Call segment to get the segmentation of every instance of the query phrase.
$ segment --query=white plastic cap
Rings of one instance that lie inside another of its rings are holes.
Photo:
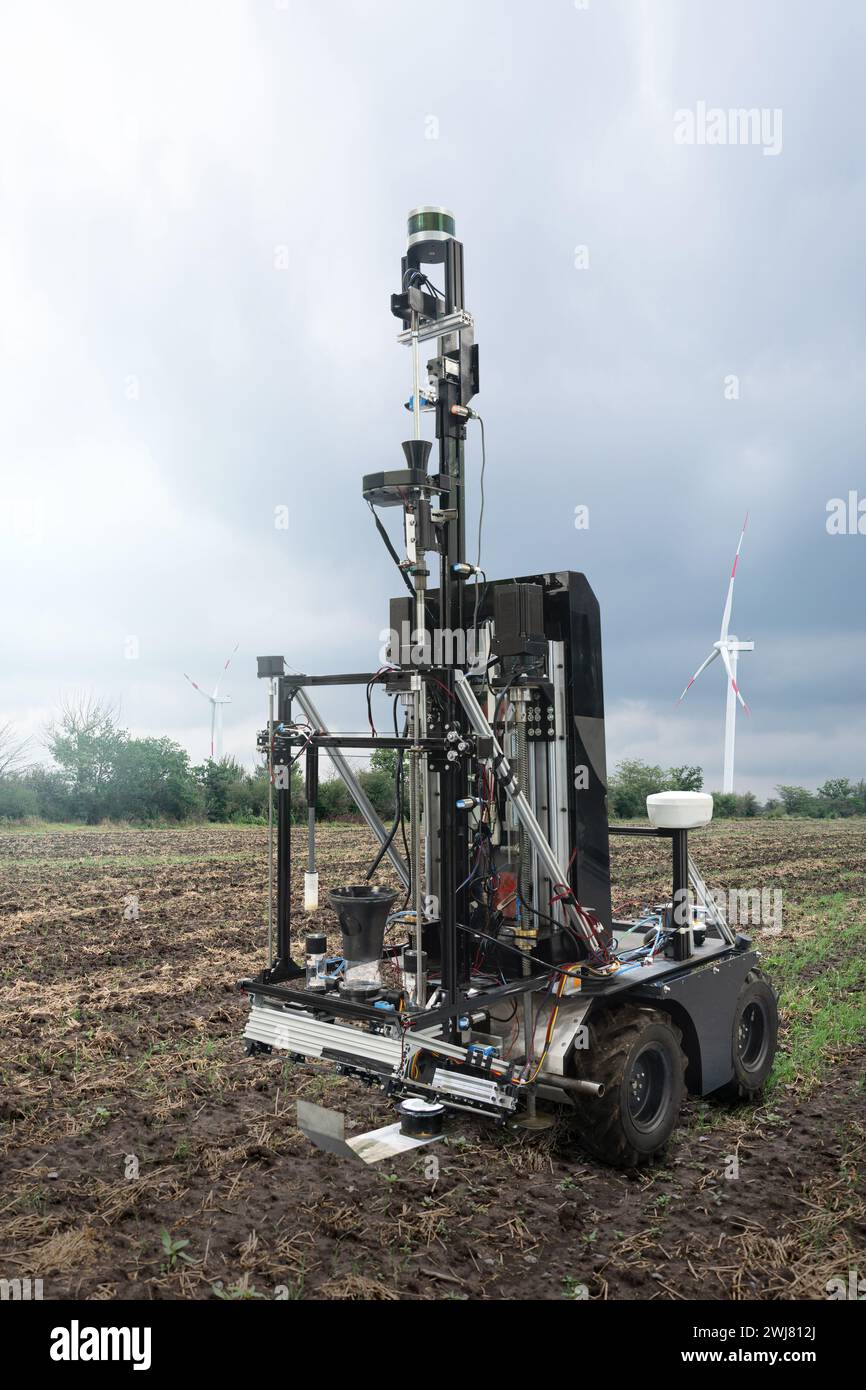
[[[667,791],[649,795],[646,800],[648,816],[653,827],[664,829],[695,829],[705,826],[711,821],[713,813],[713,798],[709,793],[689,791]]]

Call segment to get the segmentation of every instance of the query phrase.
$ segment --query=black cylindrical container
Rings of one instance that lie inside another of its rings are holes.
[[[400,1124],[401,1133],[409,1137],[422,1139],[439,1137],[443,1131],[445,1112],[445,1106],[438,1102],[430,1102],[418,1097],[411,1097],[399,1104]]]

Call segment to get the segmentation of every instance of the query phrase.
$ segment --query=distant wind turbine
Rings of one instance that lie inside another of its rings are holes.
[[[219,694],[219,689],[222,679],[239,647],[238,642],[232,652],[225,662],[223,669],[215,684],[213,691],[209,694],[204,690],[188,675],[184,673],[185,677],[193,687],[198,692],[211,703],[211,727],[210,758],[220,762],[222,756],[222,707],[231,702],[231,697]]]
[[[723,792],[733,792],[736,707],[738,701],[748,715],[750,711],[737,685],[737,666],[739,653],[754,650],[754,641],[739,641],[736,636],[729,634],[735,578],[742,544],[748,522],[747,513],[732,567],[719,638],[714,644],[709,655],[692,677],[679,698],[680,703],[700,674],[720,655],[723,661],[728,677],[725,724]]]

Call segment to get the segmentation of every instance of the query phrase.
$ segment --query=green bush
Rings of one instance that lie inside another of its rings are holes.
[[[608,801],[610,812],[614,817],[625,819],[638,818],[646,815],[646,799],[648,795],[665,790],[700,790],[703,785],[703,773],[700,767],[690,766],[674,767],[666,771],[657,765],[650,765],[639,759],[622,760],[608,783]]]
[[[13,777],[0,777],[0,820],[21,820],[39,815],[40,808],[38,794],[23,778]]]
[[[74,820],[72,799],[62,774],[57,770],[37,766],[28,770],[22,780],[25,786],[30,789],[35,797],[39,816],[46,821],[60,823]]]
[[[862,780],[855,786],[846,778],[830,779],[817,789],[815,801],[818,815],[845,817],[853,815],[866,813],[866,783]]]
[[[205,814],[210,821],[261,824],[267,822],[268,802],[268,771],[262,766],[251,773],[234,759],[227,756],[220,761],[210,760],[194,770],[202,795]],[[298,766],[294,765],[291,771],[291,809],[293,821],[306,820],[306,813],[302,775]]]
[[[345,820],[357,814],[354,803],[343,781],[338,776],[320,781],[317,802],[317,816],[321,821]]]
[[[385,820],[392,820],[396,810],[395,778],[394,773],[383,769],[372,769],[358,774],[358,779],[378,815]]]
[[[110,818],[137,821],[161,820],[182,821],[202,811],[202,796],[185,750],[167,738],[124,739],[115,752],[111,778],[102,798],[107,813]]]
[[[780,785],[777,789],[785,812],[790,815],[801,816],[814,816],[818,814],[818,804],[815,797],[807,789],[797,786]]]

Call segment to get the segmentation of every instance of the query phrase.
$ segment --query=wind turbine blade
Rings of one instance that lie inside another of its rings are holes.
[[[732,607],[734,584],[741,549],[749,518],[747,512],[743,526],[732,567],[727,595],[720,632],[720,642],[727,639]]]
[[[218,678],[214,690],[214,695],[218,694],[220,683],[225,673],[228,669],[234,656],[239,648],[240,643],[238,642],[225,662],[223,669]]]
[[[735,678],[727,649],[723,647],[721,653],[726,670],[736,697],[746,714],[750,714],[750,710],[740,691]]]
[[[191,685],[198,693],[202,694],[204,698],[208,699],[212,698],[200,687],[199,687],[195,681],[185,673],[183,673],[185,677]]]
[[[710,654],[693,675],[679,698],[678,703],[682,701],[688,691],[700,675],[714,659],[719,655],[719,649],[714,647]]]

